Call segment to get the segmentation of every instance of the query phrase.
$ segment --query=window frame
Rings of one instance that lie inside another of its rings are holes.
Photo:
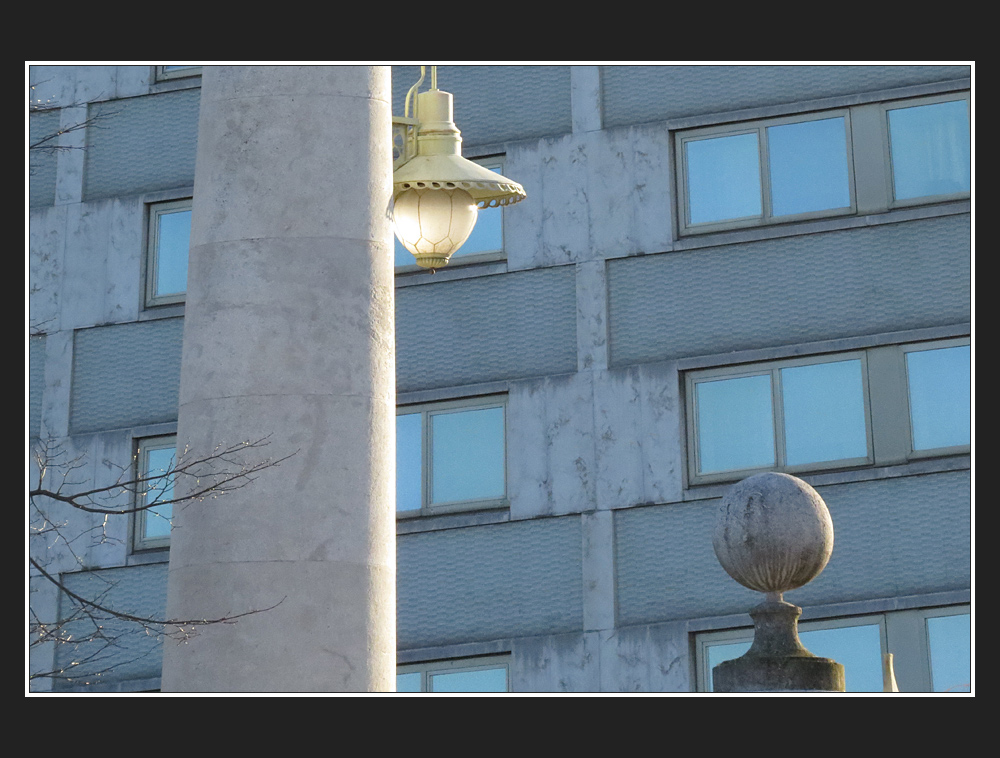
[[[746,364],[688,372],[685,376],[686,410],[689,421],[687,428],[689,481],[695,485],[737,479],[762,471],[776,471],[791,473],[861,467],[874,464],[874,445],[869,397],[867,356],[864,351],[847,352]],[[784,427],[784,407],[781,374],[782,369],[850,361],[860,360],[865,427],[866,456],[790,465],[786,463],[787,455]],[[772,427],[774,443],[774,465],[699,473],[700,451],[696,384],[720,380],[752,377],[763,375],[770,377]]]
[[[507,406],[508,396],[504,394],[471,397],[447,401],[423,403],[397,406],[397,416],[420,414],[421,421],[421,508],[395,512],[398,520],[454,512],[509,508],[508,492],[509,480],[508,472],[507,425],[508,419]],[[432,500],[433,468],[433,431],[430,418],[437,415],[501,408],[503,417],[502,463],[503,479],[503,496],[448,502],[435,505]]]
[[[675,137],[678,160],[678,194],[680,205],[678,217],[682,236],[787,223],[836,216],[854,215],[857,210],[853,161],[852,132],[850,111],[847,107],[825,111],[804,113],[755,121],[712,126],[678,132]],[[771,127],[822,121],[837,118],[844,118],[845,144],[849,205],[846,207],[774,216],[773,211],[773,200],[771,188],[770,151],[767,130]],[[689,177],[687,143],[740,135],[757,134],[761,215],[698,223],[690,222]]]
[[[431,693],[431,677],[442,674],[503,669],[505,673],[506,687],[505,692],[512,692],[510,672],[510,654],[505,655],[484,656],[469,658],[440,660],[423,663],[400,665],[396,666],[396,675],[420,673],[420,694]],[[491,695],[503,693],[490,691]]]
[[[821,219],[882,213],[895,209],[966,200],[971,197],[971,191],[896,200],[895,196],[888,112],[894,110],[963,100],[971,106],[971,93],[967,88],[928,96],[903,98],[818,110],[806,110],[799,113],[768,118],[729,122],[675,131],[673,137],[677,208],[677,236],[681,238],[740,229],[751,229]],[[849,203],[849,207],[776,216],[771,213],[770,169],[767,131],[769,127],[841,117],[845,118]],[[761,184],[761,215],[699,223],[690,222],[689,173],[686,146],[689,142],[751,133],[757,134],[759,175]]]
[[[159,221],[162,216],[185,211],[193,211],[193,198],[189,197],[168,201],[147,203],[146,233],[145,237],[144,307],[151,308],[182,303],[186,302],[186,289],[179,293],[157,294],[157,278],[160,260],[160,242]]]
[[[149,469],[149,456],[151,452],[168,449],[174,450],[172,466],[176,467],[176,451],[177,439],[176,434],[138,438],[134,440],[135,459],[134,470],[136,484],[133,493],[133,506],[136,510],[132,514],[131,522],[132,538],[132,552],[139,552],[169,548],[170,536],[150,537],[146,536],[146,525],[150,509],[144,508],[146,495],[140,481]]]
[[[971,362],[971,338],[957,338],[949,340],[905,344],[900,346],[904,374],[906,382],[905,400],[906,404],[908,425],[906,435],[908,452],[907,456],[909,460],[940,457],[967,453],[971,452],[971,428],[972,418],[970,412],[970,443],[966,444],[933,448],[916,449],[914,443],[912,405],[909,376],[909,365],[906,359],[907,354],[956,347],[969,346]],[[970,378],[972,373],[970,364]]]
[[[971,195],[971,179],[969,191],[922,196],[897,200],[891,146],[891,133],[889,119],[889,111],[942,103],[964,101],[968,110],[970,130],[970,161],[971,159],[971,92],[965,91],[960,93],[946,93],[932,96],[879,103],[880,123],[883,130],[882,143],[886,187],[889,208],[904,208],[935,203],[969,199]]]
[[[467,254],[462,254],[462,247],[449,259],[448,268],[494,262],[505,261],[507,257],[506,252],[506,217],[505,206],[500,206],[496,208],[480,209],[479,213],[497,211],[500,215],[500,248]],[[502,154],[491,156],[471,158],[471,161],[502,175],[506,161],[506,156]],[[420,267],[415,262],[395,265],[394,269],[397,274],[406,273],[423,272],[427,270]],[[394,259],[396,247],[402,245],[394,235]],[[412,255],[407,253],[412,260]]]
[[[682,386],[685,398],[685,429],[688,487],[733,481],[764,471],[777,471],[798,474],[902,464],[918,460],[969,454],[971,450],[971,427],[969,444],[919,450],[913,450],[913,426],[906,358],[908,353],[971,345],[971,337],[952,338],[873,346],[854,350],[756,362],[749,362],[682,372]],[[843,361],[855,359],[861,360],[862,384],[868,454],[866,458],[851,458],[791,465],[785,464],[784,423],[780,371],[785,368]],[[700,473],[699,426],[696,385],[703,382],[756,376],[771,375],[771,397],[775,455],[775,465]]]

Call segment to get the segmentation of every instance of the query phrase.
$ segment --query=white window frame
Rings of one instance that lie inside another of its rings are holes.
[[[442,674],[504,669],[507,688],[506,692],[512,692],[510,677],[510,655],[505,655],[445,660],[397,666],[396,674],[405,674],[420,673],[420,693],[432,692],[431,685],[431,677],[437,674]]]
[[[500,247],[495,250],[489,250],[468,254],[462,254],[462,248],[449,259],[448,268],[502,261],[506,260],[506,215],[505,206],[490,209],[480,209],[479,213],[487,212],[500,214],[501,224],[501,238]],[[470,159],[475,163],[503,175],[506,157],[501,155]],[[414,262],[395,266],[395,273],[406,273],[426,271]],[[400,243],[394,237],[394,247]]]
[[[395,512],[400,519],[461,511],[498,509],[510,507],[507,495],[508,482],[507,419],[507,395],[491,395],[447,401],[397,406],[397,416],[416,414],[421,416],[421,508]],[[502,497],[497,497],[432,504],[433,460],[433,446],[431,417],[440,414],[481,410],[499,408],[503,411],[503,467],[504,491]]]
[[[147,504],[147,496],[148,488],[141,481],[149,467],[149,454],[154,451],[168,449],[174,450],[174,465],[176,465],[176,435],[166,435],[162,436],[135,439],[135,482],[133,505],[138,509]],[[170,536],[146,537],[146,525],[150,514],[148,509],[143,508],[132,513],[132,551],[137,552],[168,548],[170,543]]]
[[[193,198],[186,198],[148,204],[145,243],[145,292],[144,303],[146,308],[154,308],[159,306],[176,304],[185,302],[186,292],[159,295],[156,290],[159,261],[159,220],[161,216],[184,211],[191,211],[193,207]]]
[[[969,91],[956,91],[926,97],[901,99],[773,118],[717,125],[677,131],[674,135],[675,164],[676,168],[678,235],[684,237],[709,233],[776,225],[824,218],[885,212],[898,207],[908,207],[969,199],[972,193],[963,192],[896,200],[894,195],[888,111],[903,108],[962,100],[970,102]],[[770,178],[766,131],[769,127],[838,117],[845,118],[850,207],[779,216],[770,215]],[[690,217],[686,144],[692,141],[731,136],[752,133],[758,134],[758,154],[761,182],[761,216],[691,224]]]
[[[962,605],[930,607],[899,611],[805,621],[799,623],[799,632],[872,625],[878,625],[880,633],[881,654],[893,654],[893,667],[897,682],[901,682],[899,691],[932,692],[931,660],[927,620],[935,617],[970,614],[970,605]],[[711,673],[707,649],[713,645],[752,642],[754,634],[752,626],[700,633],[695,636],[696,692],[710,692]],[[903,690],[907,682],[916,685]]]
[[[906,361],[906,353],[967,345],[972,344],[969,336],[949,339],[879,346],[860,350],[688,371],[684,375],[688,484],[698,485],[737,480],[760,471],[780,471],[789,473],[820,472],[829,470],[900,464],[914,460],[968,454],[972,443],[942,448],[914,450]],[[789,367],[820,364],[856,359],[861,361],[868,457],[791,465],[785,465],[780,370]],[[705,380],[730,379],[770,374],[775,446],[775,465],[704,473],[699,473],[699,436],[696,384]]]

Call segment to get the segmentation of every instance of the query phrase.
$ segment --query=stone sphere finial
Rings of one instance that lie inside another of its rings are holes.
[[[753,590],[780,595],[785,591],[803,586],[819,575],[828,562],[833,548],[833,524],[825,502],[811,486],[797,477],[779,473],[763,473],[746,478],[731,487],[722,500],[719,518],[713,537],[714,550],[721,565],[734,580]]]

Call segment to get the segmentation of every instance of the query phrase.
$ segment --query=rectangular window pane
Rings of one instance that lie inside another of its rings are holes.
[[[969,192],[971,184],[970,124],[967,101],[963,100],[888,110],[892,169],[896,200],[936,195]]]
[[[967,345],[906,353],[906,363],[909,391],[913,450],[920,450],[969,445],[971,438],[971,348]]]
[[[807,649],[815,655],[833,659],[845,667],[845,688],[847,692],[883,692],[881,634],[879,624],[870,625],[841,627],[837,628],[800,631],[800,640]]]
[[[503,250],[502,223],[502,207],[479,209],[476,223],[471,234],[459,250],[455,253],[455,257],[467,255],[496,252]]]
[[[785,368],[781,370],[782,394],[787,465],[793,465],[867,457],[868,453],[861,360],[852,360]]]
[[[695,224],[762,216],[758,134],[751,133],[717,138],[687,141],[685,145],[690,223]]]
[[[927,628],[930,653],[933,692],[971,692],[971,614],[959,615],[932,617],[927,619]]]
[[[436,504],[461,501],[502,498],[505,494],[504,408],[498,407],[482,409],[431,414],[432,450],[432,503]]]
[[[169,537],[171,528],[172,504],[155,505],[142,512],[142,520],[143,526],[142,539]],[[143,479],[162,476],[173,469],[174,463],[175,447],[147,449],[144,462]],[[170,476],[145,483],[142,505],[156,502],[173,500],[174,477]]]
[[[191,210],[183,210],[157,214],[157,221],[155,261],[156,272],[155,276],[154,297],[184,293],[186,288],[191,225]]]
[[[837,118],[780,125],[767,128],[772,207],[772,215],[778,216],[850,207],[850,199],[845,118]]]
[[[406,673],[400,673],[396,675],[396,692],[421,692],[421,674],[418,672],[410,672]]]
[[[429,690],[433,692],[508,692],[506,666],[501,668],[429,674]]]
[[[699,461],[699,473],[755,468],[774,465],[774,430],[770,374],[757,376],[700,382],[696,384],[697,422]]]
[[[422,500],[422,414],[414,414],[396,415],[396,474],[397,478],[396,497],[396,511],[420,510]]]

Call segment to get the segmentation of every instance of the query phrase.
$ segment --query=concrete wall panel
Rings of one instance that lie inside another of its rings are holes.
[[[98,118],[100,128],[89,128],[84,191],[84,197],[89,199],[189,186],[194,184],[195,157],[198,131],[200,89],[186,89],[166,93],[124,99],[92,105],[89,112],[91,118]]]
[[[572,128],[570,66],[439,66],[437,87],[454,95],[455,122],[462,133],[463,145],[469,147],[571,132]],[[392,66],[393,116],[403,116],[405,96],[410,87],[419,80],[420,66]],[[420,91],[430,89],[431,75],[429,67]]]
[[[515,275],[483,277],[400,288],[396,292],[397,391],[401,392],[576,371],[576,304],[575,271],[571,266],[552,269],[519,273]]]
[[[968,472],[954,472],[818,487],[828,505],[834,524],[835,539],[833,554],[824,572],[807,586],[788,593],[787,600],[803,606],[937,592],[968,588],[970,581],[970,489]],[[619,624],[628,625],[661,620],[684,619],[746,612],[761,597],[728,577],[716,560],[711,544],[719,500],[711,500],[616,512],[617,575]]]
[[[608,265],[610,354],[612,365],[717,353],[966,322],[971,318],[970,282],[969,216],[961,215],[811,235],[612,261]]]
[[[606,127],[800,101],[969,77],[971,72],[967,66],[602,66],[604,117]]]
[[[581,526],[578,517],[568,517],[398,536],[397,541],[397,582],[398,644],[401,649],[452,643],[578,630],[582,628]]]
[[[75,337],[70,423],[71,433],[77,433],[172,421],[177,420],[183,319],[165,319],[153,321],[80,330]]]

